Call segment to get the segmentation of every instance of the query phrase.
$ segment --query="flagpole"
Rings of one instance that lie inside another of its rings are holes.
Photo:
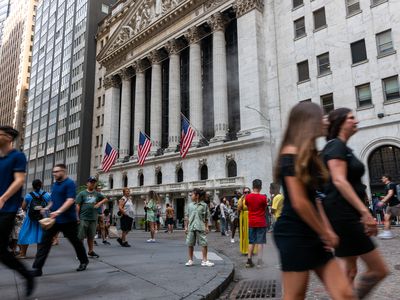
[[[197,128],[193,126],[189,119],[187,119],[187,118],[181,111],[181,115],[190,125],[191,126],[196,130],[196,134],[197,133],[204,139],[209,143],[210,142]]]

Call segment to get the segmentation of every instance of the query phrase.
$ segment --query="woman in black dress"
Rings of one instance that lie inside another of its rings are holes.
[[[328,118],[329,124],[327,139],[327,143],[322,152],[322,157],[331,175],[331,179],[325,187],[326,197],[323,202],[326,213],[334,230],[341,240],[335,251],[335,255],[344,261],[348,277],[353,284],[357,271],[357,258],[360,257],[365,262],[367,269],[365,273],[361,274],[358,282],[355,286],[359,299],[364,298],[376,284],[388,274],[388,270],[380,254],[369,236],[377,234],[377,225],[370,212],[363,201],[366,195],[365,186],[361,180],[365,170],[364,165],[355,156],[352,151],[346,144],[350,137],[357,132],[357,126],[358,122],[350,109],[346,108],[339,108],[330,113]]]
[[[284,203],[281,215],[274,227],[274,240],[279,251],[282,271],[284,299],[291,300],[304,299],[306,294],[310,271],[314,271],[324,284],[332,299],[355,299],[350,281],[346,277],[337,260],[333,257],[332,250],[338,243],[338,237],[333,231],[322,211],[322,206],[316,203],[317,191],[322,183],[328,181],[328,172],[318,154],[316,147],[316,139],[325,134],[326,129],[321,108],[315,103],[299,103],[292,109],[280,149],[279,156],[275,171],[275,180],[282,183],[284,198]]]

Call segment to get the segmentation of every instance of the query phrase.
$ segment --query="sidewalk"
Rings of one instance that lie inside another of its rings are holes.
[[[146,243],[149,234],[141,231],[135,231],[128,235],[131,248],[124,248],[119,246],[115,239],[110,240],[112,246],[107,246],[100,243],[94,250],[100,255],[100,259],[91,259],[87,270],[83,272],[76,272],[75,270],[79,264],[75,257],[74,249],[65,238],[60,238],[60,245],[53,247],[43,270],[43,276],[38,278],[37,286],[32,299],[116,299],[215,299],[228,284],[233,277],[233,264],[229,258],[217,253],[210,247],[209,252],[209,259],[216,263],[214,267],[200,267],[201,252],[195,252],[195,265],[191,267],[186,267],[187,251],[183,234],[178,232],[172,236],[161,232],[156,243]],[[0,283],[1,299],[23,299],[25,285],[23,280],[16,274],[0,265]],[[36,246],[28,248],[28,257],[34,257]],[[31,266],[33,258],[23,260],[27,266]]]

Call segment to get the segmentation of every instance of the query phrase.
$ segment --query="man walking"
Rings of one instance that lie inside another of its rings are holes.
[[[267,198],[265,195],[260,194],[262,187],[262,181],[259,179],[255,179],[252,184],[253,186],[253,192],[246,196],[246,204],[248,209],[249,227],[249,240],[248,257],[246,267],[250,268],[254,266],[252,259],[253,254],[255,246],[257,246],[257,252],[259,256],[257,263],[258,267],[262,265],[263,244],[266,244],[266,229],[267,225],[266,220]]]
[[[175,214],[174,210],[170,205],[168,202],[166,205],[166,223],[168,227],[166,231],[165,232],[173,233],[174,220],[174,216]]]
[[[388,204],[384,217],[384,228],[383,232],[378,235],[379,238],[384,239],[390,239],[394,237],[393,233],[390,231],[391,227],[391,220],[392,216],[400,216],[400,202],[397,197],[396,188],[396,183],[392,182],[391,176],[387,175],[383,175],[381,179],[382,183],[385,184],[385,195],[377,205],[381,207]]]
[[[67,177],[67,168],[65,164],[57,164],[53,169],[53,174],[55,181],[53,185],[51,194],[52,198],[52,204],[50,208],[50,217],[56,220],[54,225],[49,229],[44,232],[42,243],[38,244],[38,251],[33,266],[34,270],[33,272],[34,276],[41,276],[43,267],[51,248],[53,238],[59,231],[63,232],[64,236],[68,239],[73,246],[80,263],[76,271],[83,271],[86,269],[89,262],[82,242],[77,236],[78,228],[75,202],[76,188],[74,183],[71,179]]]
[[[88,256],[97,258],[100,256],[93,251],[94,244],[94,238],[96,234],[97,221],[98,217],[98,210],[108,199],[102,194],[96,191],[95,188],[97,181],[96,177],[89,177],[87,181],[87,189],[79,193],[76,200],[78,216],[79,216],[79,230],[78,237],[83,241],[86,237],[88,248]]]
[[[0,172],[1,176],[0,185],[0,261],[9,268],[15,270],[25,278],[27,283],[26,288],[26,295],[29,296],[33,293],[34,283],[33,277],[23,264],[15,258],[13,254],[9,252],[7,248],[10,235],[14,225],[14,222],[17,211],[21,205],[22,188],[25,182],[26,170],[26,158],[24,154],[13,148],[12,144],[19,134],[16,130],[8,126],[0,126]]]

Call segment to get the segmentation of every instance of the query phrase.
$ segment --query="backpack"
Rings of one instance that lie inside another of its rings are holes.
[[[396,192],[397,198],[400,202],[400,184],[397,184],[396,187]]]
[[[44,192],[38,196],[35,193],[31,192],[30,194],[32,198],[31,202],[30,202],[28,214],[29,218],[32,220],[38,221],[42,219],[43,217],[40,211],[41,210],[36,208],[38,207],[40,207],[44,208],[47,204],[43,197],[44,196],[46,192]]]

